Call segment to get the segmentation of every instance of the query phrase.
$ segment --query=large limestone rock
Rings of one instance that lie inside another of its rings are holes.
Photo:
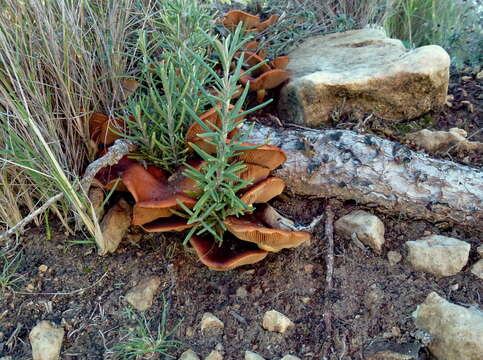
[[[39,323],[33,328],[29,334],[29,338],[32,348],[32,356],[33,360],[58,360],[60,357],[60,353],[64,335],[64,329],[61,327],[49,321],[44,320]]]
[[[408,253],[407,259],[414,269],[418,271],[422,271],[434,274],[440,276],[452,276],[459,272],[466,264],[468,260],[471,245],[461,240],[438,235],[431,235],[415,241],[410,241],[406,242]]]
[[[279,106],[280,115],[284,120],[314,127],[326,123],[334,113],[367,112],[394,121],[400,121],[413,118],[445,104],[448,86],[450,58],[444,49],[438,46],[430,45],[408,51],[399,40],[388,38],[381,29],[362,29],[314,37],[307,40],[289,54],[290,60],[288,70],[292,72],[292,79],[282,91]]]
[[[434,292],[429,294],[424,303],[418,306],[416,310],[413,314],[416,326],[430,333],[433,339],[429,345],[429,349],[438,360],[481,360],[483,352],[483,312],[475,308],[468,308],[450,303]]]

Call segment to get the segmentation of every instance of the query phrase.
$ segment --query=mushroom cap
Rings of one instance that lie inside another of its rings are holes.
[[[258,32],[262,32],[263,31],[277,22],[279,18],[279,15],[273,14],[265,21],[259,23],[256,27],[256,31]]]
[[[235,29],[241,21],[244,23],[245,27],[249,29],[255,27],[260,24],[260,20],[259,16],[253,15],[240,10],[233,10],[228,12],[225,16],[223,20],[223,24],[226,28],[231,29]]]
[[[171,209],[179,209],[178,201],[189,207],[195,206],[197,200],[185,194],[177,189],[178,183],[170,183],[155,177],[152,172],[147,171],[141,164],[137,163],[132,164],[123,172],[121,177],[124,184],[130,192],[136,201],[136,203],[133,208],[133,218],[132,223],[135,225],[141,225],[152,221],[161,217],[170,217],[172,214]],[[161,176],[162,172],[156,172]]]
[[[142,226],[145,231],[150,232],[161,232],[176,231],[180,231],[194,226],[194,224],[188,224],[186,219],[180,218],[182,217],[173,216],[168,218],[161,218],[153,221]]]
[[[285,69],[288,65],[290,61],[289,57],[287,56],[281,56],[274,58],[271,63],[272,68],[277,69]]]
[[[248,42],[244,45],[245,50],[254,51],[258,48],[259,44],[259,42],[255,40]]]
[[[116,140],[122,137],[110,130],[116,130],[122,132],[125,127],[124,119],[120,118],[110,118],[106,115],[101,113],[94,112],[89,120],[89,130],[91,138],[97,143],[107,145],[113,144],[115,140]]]
[[[185,143],[189,144],[190,143],[194,143],[204,151],[210,154],[216,153],[216,146],[207,142],[208,138],[199,136],[207,131],[196,121],[191,124],[191,125],[187,132]],[[212,131],[215,127],[220,128],[222,125],[219,115],[216,108],[211,109],[200,116],[200,120],[208,126]],[[228,134],[229,139],[230,138],[234,137],[238,131],[237,127]],[[234,106],[230,104],[230,110],[234,108]],[[238,120],[237,121],[241,120],[241,116]]]
[[[241,150],[239,156],[238,154],[238,159],[250,164],[254,164],[266,167],[273,170],[285,162],[287,158],[284,152],[279,148],[275,146],[271,145],[265,145],[252,149]],[[249,146],[258,146],[255,144],[243,143],[240,145]]]
[[[189,239],[191,244],[195,250],[201,262],[211,269],[213,270],[222,271],[230,270],[240,266],[256,263],[264,259],[268,254],[268,252],[260,249],[251,249],[233,253],[229,248],[229,246],[226,242],[220,247],[213,242],[197,236],[193,236]]]
[[[242,240],[255,243],[262,249],[273,252],[277,252],[285,248],[293,248],[310,239],[310,234],[305,232],[284,230],[268,228],[261,222],[252,216],[248,215],[241,218],[237,218],[233,216],[227,217],[224,222],[228,230],[238,238]]]
[[[251,164],[245,163],[246,169],[241,173],[239,177],[243,180],[250,181],[253,183],[251,184],[256,184],[261,181],[265,179],[269,176],[270,172],[270,169],[266,167],[254,164]]]
[[[138,163],[133,159],[131,159],[127,156],[123,156],[118,163],[110,166],[105,167],[99,170],[96,174],[94,178],[98,185],[104,189],[109,190],[113,189],[115,185],[116,186],[115,190],[120,191],[126,191],[127,189],[121,180],[121,174],[134,163]]]
[[[290,77],[290,72],[280,69],[274,69],[263,73],[253,80],[250,84],[250,90],[257,91],[263,89],[267,90],[272,89],[280,85]]]
[[[251,205],[255,203],[264,203],[268,201],[282,193],[285,187],[285,183],[282,179],[275,177],[270,177],[262,181],[245,190],[240,199],[242,201],[247,205]]]
[[[255,66],[263,62],[265,60],[254,52],[246,51],[242,53],[244,54],[244,60],[246,64],[247,64],[251,67]],[[257,74],[263,73],[271,70],[271,66],[266,63],[264,63],[258,67],[254,72]]]

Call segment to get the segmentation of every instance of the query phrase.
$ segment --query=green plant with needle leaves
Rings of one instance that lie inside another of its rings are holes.
[[[208,62],[210,42],[203,33],[209,28],[212,18],[208,11],[195,0],[178,0],[159,4],[159,17],[151,19],[146,30],[139,32],[138,39],[139,57],[138,61],[142,69],[139,79],[142,87],[137,96],[131,99],[126,111],[130,115],[123,117],[132,133],[127,137],[140,143],[140,152],[142,158],[170,172],[180,166],[187,160],[188,154],[184,138],[191,119],[186,110],[187,106],[197,113],[203,112],[208,104],[208,100],[203,96],[199,96],[197,84],[208,86],[209,77],[208,72],[197,60],[194,55],[202,58],[204,62]]]
[[[195,224],[188,233],[185,242],[194,234],[199,235],[206,233],[211,234],[220,245],[223,240],[223,234],[226,229],[223,221],[226,217],[234,215],[241,215],[253,209],[240,200],[237,193],[251,184],[250,181],[242,180],[239,176],[246,167],[237,157],[242,150],[257,148],[243,145],[250,133],[245,128],[230,139],[229,135],[243,124],[242,117],[266,105],[268,101],[246,111],[242,110],[248,91],[248,85],[232,107],[231,102],[238,90],[238,84],[241,76],[252,71],[257,67],[249,68],[247,72],[242,73],[243,55],[238,59],[234,71],[231,67],[236,55],[248,39],[242,32],[240,25],[234,33],[230,34],[222,41],[215,38],[210,39],[214,52],[218,58],[221,68],[220,74],[213,70],[212,65],[199,56],[193,54],[209,73],[215,91],[207,91],[202,83],[197,82],[198,89],[209,101],[211,105],[218,113],[220,120],[221,126],[207,126],[191,108],[186,107],[187,111],[192,117],[205,131],[201,136],[209,143],[216,146],[216,154],[209,154],[193,143],[191,145],[195,151],[207,164],[200,169],[188,166],[185,174],[196,182],[202,191],[195,206],[191,209],[180,203],[180,205],[189,216],[188,223]]]

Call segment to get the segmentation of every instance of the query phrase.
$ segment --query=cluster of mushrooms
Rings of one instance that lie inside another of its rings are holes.
[[[288,66],[289,60],[288,56],[280,56],[275,58],[270,61],[266,61],[267,54],[266,50],[260,47],[260,43],[256,38],[262,34],[270,26],[275,24],[279,19],[278,15],[271,15],[266,21],[261,21],[259,16],[249,14],[240,10],[232,10],[217,21],[222,24],[229,30],[234,30],[242,22],[246,33],[252,33],[256,39],[245,44],[244,49],[237,54],[238,58],[243,53],[245,63],[250,67],[258,65],[260,66],[249,75],[242,76],[241,81],[244,86],[249,82],[249,90],[257,93],[257,102],[262,103],[266,96],[268,90],[274,89],[286,81],[289,77],[290,73],[284,69]]]
[[[252,148],[240,151],[234,161],[243,161],[245,168],[240,175],[241,179],[251,181],[252,185],[242,190],[237,194],[243,202],[255,209],[239,217],[230,216],[223,220],[228,231],[220,247],[213,239],[193,235],[189,240],[202,263],[214,270],[229,270],[243,265],[252,264],[265,258],[269,252],[277,252],[282,249],[295,247],[310,239],[310,234],[302,231],[294,231],[289,222],[266,203],[283,192],[285,185],[282,180],[269,174],[286,160],[284,152],[277,147],[269,145],[258,146],[254,144],[242,143],[241,145]],[[126,155],[115,165],[103,168],[96,174],[94,184],[107,190],[126,191],[132,195],[134,202],[132,217],[132,225],[138,225],[148,232],[182,231],[196,225],[188,223],[187,218],[176,215],[183,212],[179,202],[189,208],[193,207],[203,192],[197,183],[184,175],[185,167],[180,167],[171,174],[152,165],[147,165],[135,159],[135,154]],[[110,127],[119,129],[122,120],[109,118],[101,113],[94,113],[90,119],[89,126],[92,139],[107,148],[121,135],[110,131]],[[195,144],[209,154],[216,154],[216,147],[205,137],[198,136],[206,131],[195,121],[188,130],[185,141],[193,155],[188,164],[198,169],[203,169],[205,161],[195,156],[190,144]],[[217,109],[213,108],[200,116],[200,120],[209,128],[222,126]],[[266,84],[272,73],[283,70],[276,68],[277,64],[286,60],[274,59],[271,66],[260,67],[260,72],[254,82],[259,81]],[[275,19],[272,17],[265,22],[255,21],[246,24],[254,28],[262,28]],[[241,20],[233,18],[237,13],[230,12],[225,18],[227,27]],[[258,61],[254,53],[244,59]],[[271,87],[254,87],[258,93]],[[229,134],[233,138],[238,129]]]

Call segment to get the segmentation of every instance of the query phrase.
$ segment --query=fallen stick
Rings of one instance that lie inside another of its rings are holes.
[[[95,175],[98,171],[104,167],[116,164],[123,156],[130,152],[135,151],[136,145],[131,141],[122,139],[116,141],[113,146],[110,147],[107,153],[90,164],[88,166],[80,183],[81,190],[84,194],[88,194],[88,190]],[[12,227],[0,235],[0,241],[16,233],[21,233],[24,231],[24,227],[45,211],[51,206],[62,199],[64,197],[64,193],[58,193],[49,199],[41,206],[32,212]]]
[[[343,200],[354,200],[362,204],[375,207],[382,212],[433,221],[445,221],[478,228],[483,221],[483,170],[469,167],[445,160],[434,159],[422,153],[415,152],[400,144],[370,134],[360,134],[348,130],[276,129],[256,124],[247,141],[260,144],[267,142],[283,149],[289,159],[274,174],[284,180],[289,191],[302,195],[327,198],[334,197]],[[245,124],[244,130],[249,130]]]
[[[325,258],[326,264],[326,284],[324,292],[324,311],[323,315],[325,327],[325,338],[330,339],[332,336],[332,318],[330,309],[331,307],[331,303],[330,299],[333,286],[333,279],[334,257],[334,241],[333,230],[334,214],[331,207],[330,202],[326,205],[325,214],[326,215],[325,228],[326,254]]]

